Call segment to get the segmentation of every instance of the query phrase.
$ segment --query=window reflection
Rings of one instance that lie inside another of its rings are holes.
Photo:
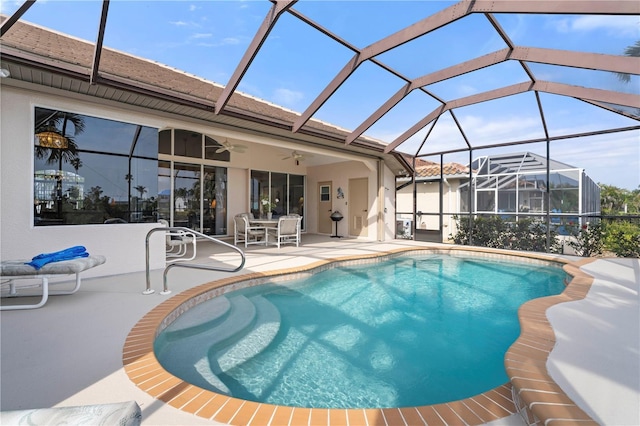
[[[227,168],[212,165],[202,164],[203,149],[202,142],[205,141],[204,152],[205,159],[216,159],[220,161],[229,161],[229,152],[214,153],[221,146],[211,138],[198,133],[174,129],[167,129],[160,132],[160,147],[163,153],[172,153],[172,138],[175,133],[173,152],[180,152],[182,157],[189,156],[183,154],[191,152],[194,156],[192,162],[185,162],[183,158],[178,162],[167,160],[159,162],[158,171],[158,183],[159,191],[158,212],[159,218],[165,219],[173,226],[190,228],[208,235],[227,235]],[[195,151],[200,152],[199,157],[195,158]]]
[[[227,197],[227,169],[222,167],[214,167],[204,166],[203,191],[203,220],[198,222],[198,226],[202,226],[202,232],[209,235],[223,235],[227,234],[226,223]]]
[[[35,226],[52,225],[73,225],[118,222],[140,222],[156,220],[157,198],[157,129],[143,126],[50,109],[35,107],[34,150],[34,222]],[[46,132],[58,136],[48,139],[40,136]]]
[[[173,203],[174,209],[173,225],[194,228],[196,221],[196,212],[199,211],[200,203],[200,193],[199,189],[200,173],[200,166],[185,164],[174,164],[174,169],[173,178],[174,182]]]

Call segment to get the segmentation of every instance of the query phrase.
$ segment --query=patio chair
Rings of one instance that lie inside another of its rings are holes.
[[[301,223],[302,217],[298,215],[286,215],[279,218],[277,228],[267,228],[267,240],[270,245],[270,239],[273,238],[274,243],[280,249],[281,244],[294,243],[298,248],[301,238]]]
[[[196,255],[196,235],[187,231],[178,230],[176,231],[166,231],[166,257],[172,259],[167,261],[167,263],[179,261],[186,261],[195,259]],[[169,222],[163,219],[159,219],[158,222],[164,226],[169,227]],[[188,247],[190,243],[192,246],[192,253],[190,257],[187,257]]]
[[[245,247],[250,244],[266,244],[266,232],[264,226],[252,226],[249,222],[249,217],[247,213],[239,214],[234,217],[234,244],[236,245],[241,242],[244,242]]]

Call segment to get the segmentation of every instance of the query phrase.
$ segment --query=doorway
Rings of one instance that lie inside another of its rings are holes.
[[[318,234],[331,234],[333,221],[331,220],[330,216],[333,210],[332,205],[331,193],[332,189],[332,182],[328,181],[326,182],[318,182]]]

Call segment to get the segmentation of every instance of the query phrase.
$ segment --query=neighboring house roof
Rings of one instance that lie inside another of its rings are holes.
[[[441,172],[440,164],[432,162],[426,162],[423,160],[419,161],[427,164],[420,164],[416,160],[416,175],[418,178],[439,177]],[[464,178],[469,176],[469,167],[453,162],[450,163],[444,163],[442,170],[443,176],[448,177],[460,177]]]
[[[439,178],[441,173],[440,164],[435,162],[415,157],[415,170],[416,180],[434,180]],[[467,166],[455,162],[445,163],[444,162],[442,171],[445,178],[457,178],[461,179],[468,178],[469,174],[469,169]],[[411,155],[403,153],[401,157],[409,166],[407,170],[411,170],[414,159]],[[406,176],[397,177],[399,181],[404,182],[411,181],[412,177],[404,175]]]

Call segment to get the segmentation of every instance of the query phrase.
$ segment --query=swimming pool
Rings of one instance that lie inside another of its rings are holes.
[[[241,289],[196,305],[170,323],[156,339],[155,350],[160,362],[170,373],[202,388],[244,399],[288,406],[337,408],[416,406],[460,399],[486,391],[508,381],[503,366],[504,353],[519,334],[517,309],[525,300],[562,292],[565,273],[557,266],[519,263],[464,257],[413,253],[411,257],[399,256],[373,264],[344,266],[329,269],[304,280],[292,280]],[[225,320],[234,315],[238,316],[241,322]]]

